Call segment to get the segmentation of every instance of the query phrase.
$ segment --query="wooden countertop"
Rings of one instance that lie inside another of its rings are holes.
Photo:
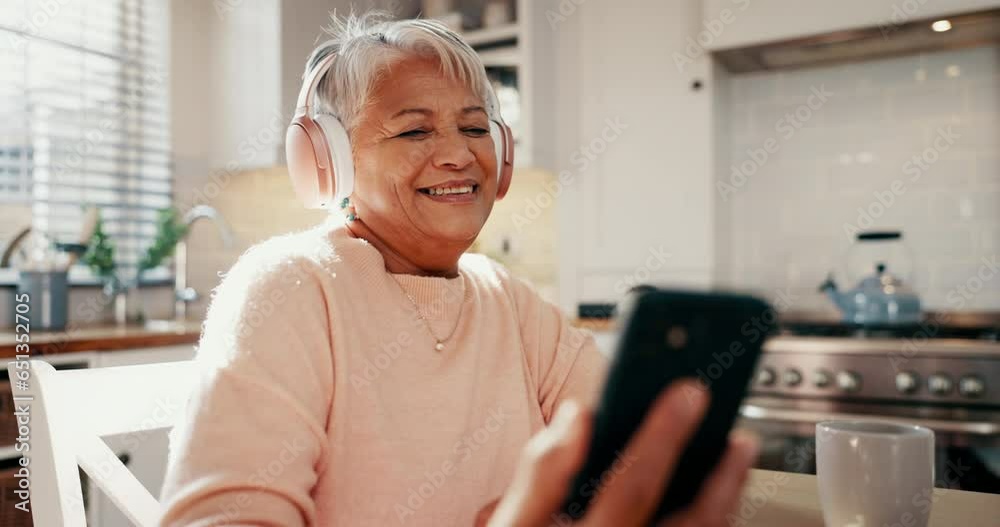
[[[201,321],[189,321],[179,326],[166,329],[151,329],[146,327],[130,325],[126,326],[105,325],[78,327],[59,332],[43,331],[30,331],[30,355],[47,355],[87,351],[103,351],[165,346],[197,343],[201,332]],[[0,358],[9,359],[15,356],[17,343],[16,334],[12,329],[0,330]],[[612,321],[608,319],[582,319],[573,323],[579,326],[597,331],[610,330]]]
[[[577,318],[572,320],[572,325],[576,327],[582,328],[597,332],[606,332],[614,330],[614,319],[610,318]]]
[[[56,332],[34,331],[29,333],[30,356],[87,351],[102,351],[166,346],[197,343],[201,332],[201,321],[189,321],[168,328],[154,329],[142,326],[127,326],[107,325],[70,328],[66,331]],[[12,358],[16,355],[17,335],[13,330],[0,330],[0,358]]]
[[[739,508],[728,524],[752,527],[824,527],[815,476],[759,470],[753,470]],[[1000,516],[1000,495],[988,494],[945,489],[935,489],[931,516],[930,527],[997,527]]]

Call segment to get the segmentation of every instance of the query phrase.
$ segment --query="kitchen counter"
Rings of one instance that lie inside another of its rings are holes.
[[[571,321],[573,326],[586,329],[595,332],[607,332],[615,330],[615,319],[611,318],[576,318]]]
[[[188,344],[195,344],[199,339],[202,325],[201,321],[189,321],[169,328],[153,329],[141,326],[132,326],[104,325],[73,328],[62,332],[30,331],[30,355],[34,356],[86,351],[100,351],[130,349]],[[16,334],[13,330],[6,329],[0,332],[0,358],[11,358],[15,356],[17,343]]]
[[[740,506],[728,524],[749,527],[824,527],[815,476],[762,470],[753,470]],[[945,489],[935,489],[930,527],[996,527],[1000,512],[1000,495],[987,494]]]
[[[181,325],[168,329],[152,329],[137,325],[119,326],[112,324],[71,328],[67,331],[58,332],[44,331],[30,331],[30,355],[47,355],[86,351],[103,351],[190,344],[197,344],[201,331],[202,321],[189,321]],[[16,351],[16,333],[11,329],[0,330],[0,358],[14,358]],[[613,322],[609,319],[581,319],[574,322],[575,325],[597,331],[609,331]]]
[[[986,333],[991,331],[995,333],[1000,332],[1000,312],[926,312],[923,316],[923,322],[926,326],[916,326],[931,328],[935,331],[949,331],[953,333],[967,332]],[[858,327],[845,324],[837,313],[826,311],[789,311],[780,315],[780,323],[789,328],[804,327],[813,327],[813,334],[825,334],[815,328],[844,326],[849,327]],[[614,331],[614,318],[577,318],[572,320],[574,326],[588,329],[597,332]]]
[[[51,354],[84,351],[128,349],[196,343],[201,335],[201,321],[189,321],[176,328],[160,330],[136,326],[127,326],[123,327],[112,325],[74,328],[69,332],[31,332],[32,354]],[[606,333],[615,331],[615,320],[611,318],[576,318],[571,321],[574,326],[587,329],[597,333]],[[16,337],[12,330],[0,330],[0,358],[12,358],[15,353]],[[962,321],[968,323],[983,323],[1000,324],[1000,316],[993,314],[966,314]],[[820,319],[801,316],[790,318],[796,321]]]

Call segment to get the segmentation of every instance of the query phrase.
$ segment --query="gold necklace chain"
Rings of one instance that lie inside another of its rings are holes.
[[[434,332],[430,323],[424,316],[421,311],[419,306],[415,300],[405,288],[397,282],[393,280],[409,301],[412,304],[417,315],[424,325],[428,332],[436,342],[434,347],[437,352],[444,351],[444,344],[453,336],[459,327],[463,310],[467,295],[467,289],[464,276],[463,274],[463,290],[462,299],[456,321],[454,326],[448,335],[445,339],[438,338]]]

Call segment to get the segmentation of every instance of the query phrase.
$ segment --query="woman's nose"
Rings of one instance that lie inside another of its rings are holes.
[[[475,156],[469,147],[468,140],[461,132],[456,130],[450,133],[443,134],[435,140],[434,150],[432,158],[435,167],[444,169],[455,170],[460,170],[466,168],[475,161]]]

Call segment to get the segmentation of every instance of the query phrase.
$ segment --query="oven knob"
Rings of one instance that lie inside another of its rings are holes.
[[[959,380],[959,392],[964,396],[971,398],[976,398],[982,396],[986,389],[984,381],[979,376],[973,375],[966,375]]]
[[[912,372],[905,371],[898,373],[895,377],[895,386],[900,393],[906,394],[910,394],[914,393],[918,390],[920,382],[918,375]]]
[[[798,386],[802,380],[802,376],[798,369],[790,368],[785,370],[782,376],[782,380],[785,385],[789,387],[793,387]]]
[[[944,374],[938,373],[929,376],[927,380],[928,388],[931,393],[935,395],[944,396],[951,392],[953,384],[951,378]]]
[[[757,376],[757,383],[762,385],[769,386],[774,384],[776,377],[775,373],[773,369],[768,367],[763,367],[758,371]]]
[[[814,385],[818,388],[824,388],[830,385],[832,381],[832,376],[829,371],[823,369],[819,369],[814,372]]]
[[[861,389],[861,380],[860,375],[852,371],[842,371],[837,374],[837,384],[842,391],[851,393],[856,392]]]

